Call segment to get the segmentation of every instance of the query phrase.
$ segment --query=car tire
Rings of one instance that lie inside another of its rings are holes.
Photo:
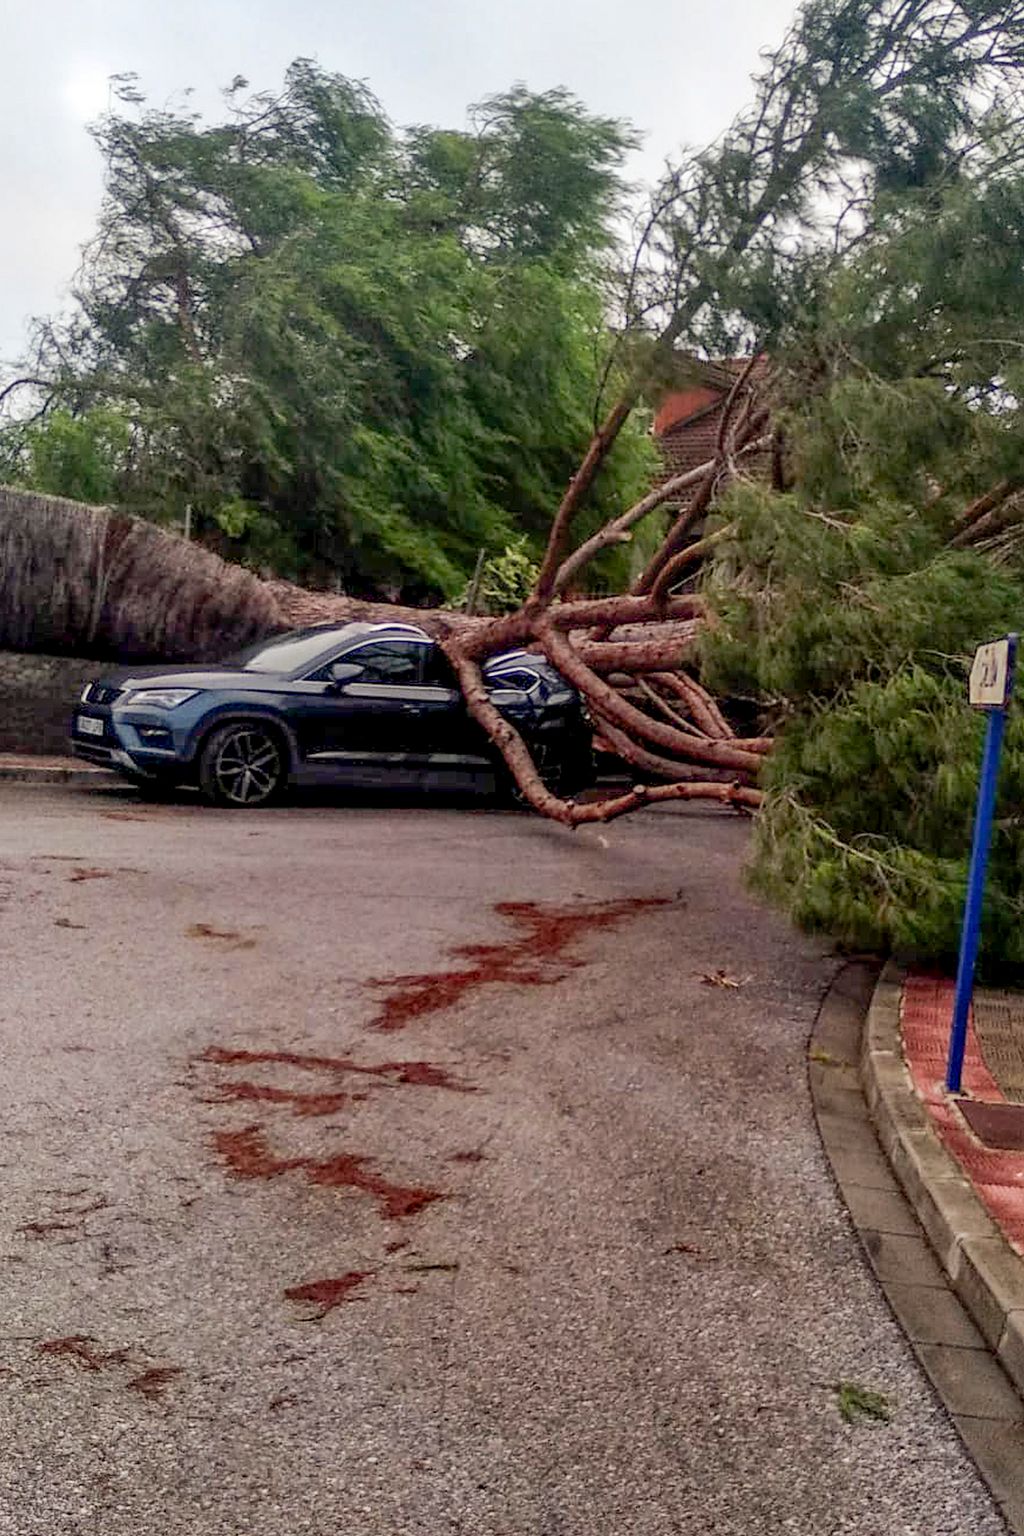
[[[214,729],[203,744],[199,756],[199,783],[203,796],[212,804],[231,809],[255,809],[270,804],[280,797],[288,778],[287,753],[280,733],[259,719],[233,721]]]
[[[163,779],[139,776],[132,780],[137,793],[141,800],[152,803],[162,803],[171,799],[175,795],[176,786],[173,781]]]
[[[586,769],[578,756],[564,756],[549,751],[535,754],[534,760],[543,784],[553,793],[561,798],[567,798],[593,783],[593,774]],[[495,774],[499,801],[507,807],[528,810],[532,809],[502,758],[496,763]]]

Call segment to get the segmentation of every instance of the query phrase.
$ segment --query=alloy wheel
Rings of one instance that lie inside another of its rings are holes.
[[[240,726],[225,736],[217,751],[213,767],[213,776],[218,796],[226,802],[240,806],[256,806],[269,799],[280,784],[281,770],[281,752],[275,740],[265,731],[248,726]]]

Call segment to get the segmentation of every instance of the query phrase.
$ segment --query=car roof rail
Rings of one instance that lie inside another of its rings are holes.
[[[518,649],[492,656],[485,663],[485,667],[491,667],[510,664],[517,664],[522,661],[532,664],[533,658],[530,653],[523,649]]]
[[[400,621],[384,621],[382,622],[370,623],[367,627],[369,631],[374,632],[384,631],[405,633],[418,638],[426,639],[430,638],[426,631],[415,625]]]

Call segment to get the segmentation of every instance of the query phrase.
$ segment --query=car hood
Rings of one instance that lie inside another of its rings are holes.
[[[284,679],[276,675],[256,672],[228,666],[185,666],[174,668],[158,666],[128,666],[107,671],[95,680],[103,686],[125,690],[143,687],[214,689],[238,688],[263,691],[277,687]]]

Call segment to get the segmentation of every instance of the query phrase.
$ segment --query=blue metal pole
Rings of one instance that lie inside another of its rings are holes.
[[[977,954],[999,771],[1006,717],[1006,706],[989,710],[968,880],[968,886],[959,958],[951,1036],[947,1066],[946,1087],[950,1093],[960,1093],[962,1084],[962,1071]],[[1007,704],[1012,686],[1016,636],[1011,638],[1010,666],[1007,690]]]

